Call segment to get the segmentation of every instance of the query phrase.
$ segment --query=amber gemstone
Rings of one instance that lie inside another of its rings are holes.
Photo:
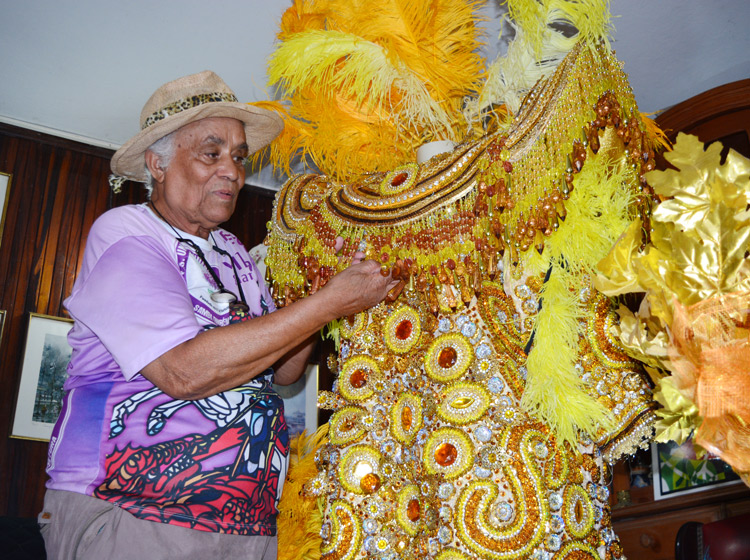
[[[404,340],[408,339],[411,334],[413,330],[413,326],[410,320],[404,319],[397,326],[395,332],[395,336],[400,340]]]
[[[440,353],[438,357],[438,362],[440,366],[447,369],[453,366],[456,362],[458,357],[457,353],[455,349],[451,347],[445,347]]]
[[[394,177],[391,182],[391,186],[397,187],[404,183],[404,181],[408,178],[408,174],[404,172],[401,172]]]
[[[408,406],[404,406],[402,410],[401,415],[402,428],[407,431],[411,428],[413,421],[413,414],[411,408]]]
[[[350,431],[356,427],[356,417],[352,415],[344,418],[341,425],[342,429],[346,431]]]
[[[366,370],[358,369],[350,376],[350,382],[353,387],[358,389],[363,387],[367,382],[368,375]]]
[[[457,450],[452,444],[448,443],[444,443],[439,445],[435,451],[435,458],[436,462],[442,466],[448,466],[454,463],[457,458]]]
[[[583,507],[580,500],[576,502],[574,510],[575,519],[578,524],[582,523],[583,519],[584,512],[583,511]]]
[[[407,508],[407,515],[409,519],[413,522],[419,521],[421,507],[418,499],[414,498],[408,503]]]
[[[362,477],[360,483],[360,487],[365,493],[370,494],[378,490],[381,484],[380,478],[377,474],[369,473]]]

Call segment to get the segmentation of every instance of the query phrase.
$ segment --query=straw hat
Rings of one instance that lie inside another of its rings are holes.
[[[273,112],[237,101],[235,94],[218,75],[210,71],[204,71],[169,82],[158,88],[145,104],[140,115],[141,131],[122,146],[112,157],[111,168],[114,174],[134,181],[147,182],[144,154],[151,144],[187,124],[207,117],[230,117],[243,122],[250,154],[268,145],[283,129],[283,120]]]

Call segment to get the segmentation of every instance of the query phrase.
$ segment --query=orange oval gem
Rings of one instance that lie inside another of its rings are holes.
[[[574,510],[574,514],[576,522],[577,523],[579,524],[583,522],[583,515],[584,517],[583,507],[580,500],[578,500],[575,505]]]
[[[448,443],[442,443],[435,451],[435,459],[438,464],[445,467],[450,465],[454,463],[458,456],[456,448],[452,444]]]
[[[413,326],[410,320],[404,319],[397,326],[395,332],[395,336],[400,340],[405,340],[409,338],[413,331]]]
[[[358,369],[350,376],[350,382],[352,386],[357,389],[364,387],[367,383],[368,375],[366,370]]]
[[[418,499],[414,498],[408,503],[407,508],[407,517],[413,522],[419,521],[421,514],[421,507]]]
[[[394,176],[394,177],[391,181],[391,185],[395,187],[397,187],[404,183],[408,177],[408,175],[406,172],[402,172]]]
[[[381,484],[380,478],[377,474],[369,473],[362,477],[360,483],[360,487],[365,493],[370,494],[378,490]]]
[[[408,406],[403,406],[401,414],[401,420],[403,429],[406,431],[410,430],[413,422],[413,414],[411,408]]]
[[[447,347],[442,350],[438,356],[438,364],[442,367],[447,369],[451,367],[457,362],[458,355],[455,349],[451,347]]]

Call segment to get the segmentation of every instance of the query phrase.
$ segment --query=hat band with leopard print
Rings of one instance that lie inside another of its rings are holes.
[[[229,93],[217,92],[192,96],[189,98],[182,99],[168,105],[151,114],[150,116],[146,118],[141,127],[142,130],[167,117],[206,103],[219,102],[239,102],[235,95]]]

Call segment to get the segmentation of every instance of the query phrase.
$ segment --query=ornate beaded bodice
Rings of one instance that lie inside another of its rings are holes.
[[[619,549],[610,525],[606,462],[635,445],[649,428],[648,392],[642,380],[607,332],[612,319],[607,299],[590,292],[581,294],[591,312],[583,328],[577,367],[588,390],[618,414],[615,433],[601,432],[596,441],[583,438],[575,448],[559,444],[547,425],[525,412],[520,405],[526,372],[524,347],[530,334],[527,326],[534,318],[541,278],[513,279],[500,275],[497,282],[485,283],[482,296],[458,312],[435,317],[416,299],[410,298],[359,317],[343,328],[338,382],[334,392],[321,395],[321,405],[335,410],[329,425],[330,444],[318,453],[319,476],[307,486],[312,494],[326,498],[327,509],[322,529],[323,558],[432,558],[441,559],[580,558],[619,557]]]
[[[321,552],[326,559],[385,558],[427,559],[620,558],[622,553],[610,523],[607,464],[636,448],[650,433],[653,421],[649,386],[609,331],[616,318],[610,301],[591,288],[590,273],[634,215],[648,216],[649,190],[641,176],[653,156],[644,138],[630,91],[613,55],[602,48],[577,48],[550,80],[533,89],[511,130],[464,143],[450,154],[367,177],[352,185],[331,184],[325,177],[301,176],[287,183],[277,198],[267,262],[273,272],[274,294],[281,305],[318,289],[339,266],[333,248],[335,236],[345,237],[344,262],[359,246],[405,282],[399,298],[341,322],[337,381],[332,391],[319,395],[319,406],[333,410],[328,443],[317,452],[318,474],[306,488],[325,503]]]

